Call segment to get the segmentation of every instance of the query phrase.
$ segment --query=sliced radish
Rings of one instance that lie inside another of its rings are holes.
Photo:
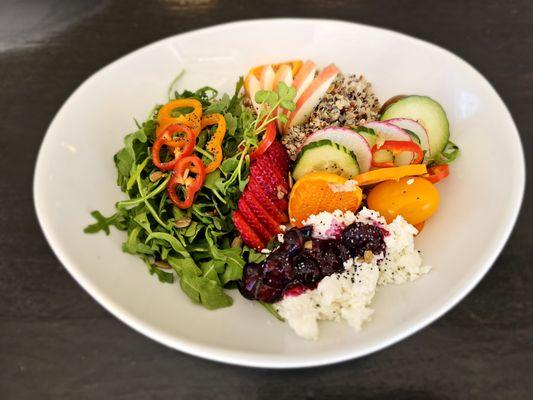
[[[304,146],[312,142],[318,141],[326,139],[345,147],[356,155],[360,170],[360,172],[367,172],[370,168],[372,155],[371,153],[371,149],[365,138],[356,132],[350,129],[341,127],[329,127],[313,133],[307,138],[303,144]]]
[[[276,73],[275,73],[273,68],[269,64],[262,69],[260,79],[261,89],[271,91],[273,88],[274,81]]]
[[[339,71],[334,64],[330,64],[330,65],[320,72],[320,73],[307,88],[296,102],[295,110],[290,114],[289,119],[285,127],[286,129],[291,126],[303,124],[310,115],[337,76]]]
[[[429,137],[425,128],[421,124],[416,121],[412,119],[404,118],[396,118],[383,121],[389,123],[390,123],[403,129],[408,130],[412,132],[417,135],[420,140],[420,145],[423,151],[425,151],[425,157],[426,159],[430,158],[431,154],[429,143]]]
[[[372,121],[374,122],[367,122],[364,126],[371,129],[375,132],[378,137],[376,144],[379,146],[379,144],[385,141],[412,141],[410,135],[403,129],[397,126],[387,122]],[[413,159],[414,155],[412,153],[404,152],[405,153],[398,154],[395,158],[395,162],[398,166],[410,164]]]

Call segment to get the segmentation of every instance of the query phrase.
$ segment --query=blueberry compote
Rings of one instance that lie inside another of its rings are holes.
[[[320,239],[312,238],[312,227],[292,228],[285,233],[283,243],[268,256],[262,264],[250,263],[245,265],[242,278],[238,283],[239,290],[243,296],[251,300],[257,300],[269,303],[277,302],[285,296],[298,295],[309,289],[315,288],[323,277],[344,271],[344,262],[353,257],[362,257],[367,250],[371,251],[375,256],[384,253],[385,245],[382,229],[373,225],[356,222],[346,227],[336,239]]]

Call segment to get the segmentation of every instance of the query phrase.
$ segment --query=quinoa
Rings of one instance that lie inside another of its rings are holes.
[[[346,75],[339,74],[326,93],[322,98],[311,114],[307,123],[303,125],[299,125],[289,128],[287,133],[282,137],[282,141],[293,159],[306,138],[311,133],[329,126],[336,126],[355,127],[370,121],[376,121],[379,117],[380,103],[371,88],[371,84],[361,75]]]

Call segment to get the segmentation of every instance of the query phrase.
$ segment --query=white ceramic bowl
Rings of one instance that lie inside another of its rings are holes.
[[[408,336],[441,316],[469,292],[485,274],[502,249],[517,217],[525,185],[524,159],[518,132],[504,103],[488,82],[466,62],[447,51],[423,41],[390,31],[357,24],[325,20],[282,19],[238,22],[181,34],[155,43],[129,54],[96,73],[79,87],[66,102],[51,123],[41,148],[35,172],[34,193],[38,217],[47,239],[60,260],[76,280],[102,305],[127,324],[147,336],[173,348],[205,358],[241,365],[280,368],[314,366],[355,358],[383,348]],[[297,58],[311,59],[323,66],[334,61],[344,72],[365,73],[382,101],[395,94],[426,94],[438,100],[446,110],[451,124],[452,138],[461,147],[462,155],[451,168],[451,176],[438,186],[442,199],[439,211],[426,226],[417,243],[426,262],[435,268],[430,274],[413,283],[379,289],[373,303],[375,315],[362,332],[355,335],[344,323],[323,323],[319,342],[308,341],[298,338],[287,325],[277,322],[258,305],[244,299],[235,291],[231,293],[235,301],[234,307],[212,312],[192,304],[176,285],[160,284],[154,277],[150,277],[141,261],[120,251],[125,233],[86,235],[81,231],[91,220],[89,212],[97,209],[110,214],[116,201],[124,197],[115,183],[116,173],[112,159],[114,153],[121,147],[124,135],[134,129],[133,117],[143,120],[154,104],[165,101],[168,85],[184,67],[187,72],[179,86],[187,89],[210,85],[224,91],[231,91],[237,78],[254,65]]]

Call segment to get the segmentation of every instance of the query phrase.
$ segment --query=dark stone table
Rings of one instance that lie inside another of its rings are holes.
[[[492,82],[511,110],[521,133],[527,161],[533,154],[533,3],[529,0],[497,1],[398,1],[374,0],[344,1],[336,0],[276,1],[166,0],[150,1],[32,0],[0,0],[0,399],[306,399],[325,398],[398,399],[531,399],[533,395],[533,299],[532,293],[533,201],[530,184],[520,219],[503,253],[478,287],[446,316],[404,341],[370,356],[337,365],[305,370],[277,371],[234,367],[206,361],[166,348],[136,333],[108,313],[79,287],[56,259],[44,239],[35,217],[32,195],[32,177],[39,144],[52,117],[72,91],[97,69],[134,49],[170,35],[205,26],[239,19],[286,16],[341,18],[401,31],[443,46],[471,63]],[[481,203],[491,199],[472,199]]]

